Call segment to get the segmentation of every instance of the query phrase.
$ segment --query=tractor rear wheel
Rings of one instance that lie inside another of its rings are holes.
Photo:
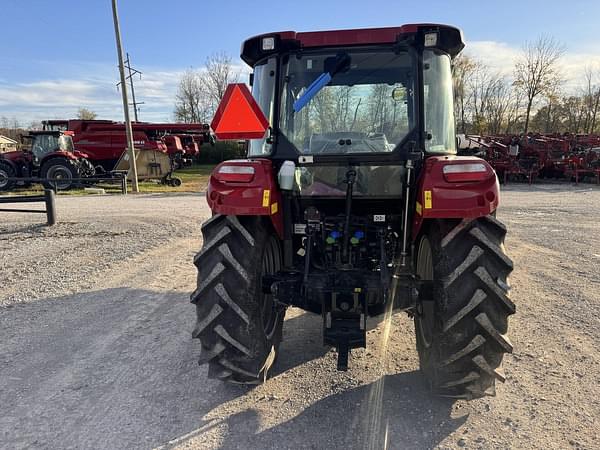
[[[474,220],[433,222],[419,241],[416,265],[416,270],[421,279],[440,281],[440,287],[434,290],[434,301],[422,302],[417,309],[415,316],[415,330],[421,370],[435,393],[448,397],[472,399],[495,394],[495,380],[506,381],[501,366],[504,353],[511,353],[513,348],[507,336],[508,316],[515,312],[515,306],[508,296],[509,287],[508,278],[513,266],[504,249],[505,226],[492,216]]]
[[[275,359],[281,339],[285,308],[274,302],[272,296],[262,293],[262,275],[276,273],[281,268],[281,252],[278,240],[269,224],[259,217],[216,215],[202,225],[203,247],[193,260],[198,270],[198,282],[196,291],[191,295],[191,301],[196,305],[197,321],[192,336],[200,340],[202,347],[199,364],[208,363],[208,376],[230,382],[248,384],[259,384],[267,378],[268,372]]]
[[[43,183],[44,187],[48,189],[67,190],[73,187],[74,183],[73,179],[79,178],[79,172],[74,162],[66,158],[60,157],[56,157],[44,162],[40,171],[41,178],[46,179],[53,179],[56,181],[44,181]]]
[[[15,171],[12,165],[8,162],[0,161],[0,191],[9,191],[16,185],[16,181],[12,180],[9,180],[9,178],[14,178],[16,175]]]

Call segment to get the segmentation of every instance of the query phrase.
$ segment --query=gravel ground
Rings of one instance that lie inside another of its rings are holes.
[[[17,214],[0,216],[0,448],[366,448],[600,448],[600,245],[600,190],[593,186],[511,185],[505,189],[499,217],[509,226],[507,250],[515,262],[512,295],[518,309],[509,326],[515,352],[505,358],[506,383],[498,388],[498,396],[469,402],[430,398],[420,379],[411,321],[401,313],[368,333],[368,349],[352,352],[350,372],[335,372],[335,354],[320,345],[320,318],[292,309],[287,316],[281,353],[272,380],[255,388],[228,386],[206,378],[206,368],[195,365],[200,345],[190,339],[195,313],[187,299],[196,279],[191,257],[200,246],[199,225],[210,213],[199,195],[58,198],[60,224],[50,229],[35,224],[41,218]]]

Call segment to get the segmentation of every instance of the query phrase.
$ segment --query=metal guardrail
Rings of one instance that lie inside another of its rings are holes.
[[[0,212],[36,213],[46,214],[47,218],[47,224],[50,226],[56,224],[56,217],[55,194],[53,190],[45,189],[44,195],[28,196],[4,196],[0,197],[0,204],[21,203],[36,203],[45,202],[46,210],[32,209],[4,208],[0,208]]]
[[[109,177],[96,177],[72,178],[68,181],[81,184],[93,183],[90,187],[104,187],[101,185],[113,185],[120,184],[121,192],[124,196],[128,193],[127,178],[125,174],[118,174],[117,176]],[[25,177],[9,177],[7,181],[12,181],[43,184],[47,182],[52,186],[52,190],[56,193],[58,192],[58,184],[65,181],[65,179],[51,178]]]

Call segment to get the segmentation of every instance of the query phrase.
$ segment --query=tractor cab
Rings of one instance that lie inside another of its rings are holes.
[[[73,144],[72,133],[65,131],[32,131],[27,135],[23,136],[23,142],[24,148],[31,152],[34,164],[39,166],[43,160],[52,154],[72,154],[75,152]]]
[[[253,66],[252,93],[271,124],[270,134],[263,139],[251,141],[249,156],[266,156],[278,159],[312,157],[313,163],[352,160],[361,165],[369,161],[391,162],[405,159],[410,147],[423,149],[430,153],[455,154],[451,60],[462,47],[460,32],[452,28],[423,30],[417,34],[405,33],[409,28],[402,28],[371,30],[373,45],[359,45],[362,29],[353,33],[325,32],[310,39],[303,33],[294,34],[295,39],[264,35],[245,42],[242,58]],[[260,52],[259,48],[269,48],[271,41],[273,49]],[[327,45],[337,41],[341,45]]]
[[[203,225],[204,246],[194,261],[198,269],[198,288],[191,297],[197,308],[197,324],[194,334],[203,344],[202,362],[209,363],[209,375],[229,381],[254,383],[264,380],[278,350],[286,307],[295,306],[322,316],[323,344],[337,348],[339,370],[348,370],[350,349],[367,346],[367,317],[404,309],[414,318],[422,370],[439,393],[471,398],[484,396],[499,376],[495,371],[504,352],[512,348],[501,337],[506,330],[506,316],[515,310],[507,295],[507,275],[513,265],[503,251],[504,227],[492,216],[498,204],[498,181],[491,167],[480,158],[456,156],[451,60],[464,48],[461,30],[445,25],[420,24],[388,28],[309,32],[282,32],[259,35],[243,42],[241,57],[253,69],[250,92],[244,84],[229,85],[211,125],[218,139],[249,139],[247,159],[226,161],[217,166],[210,177],[206,198],[214,216]]]

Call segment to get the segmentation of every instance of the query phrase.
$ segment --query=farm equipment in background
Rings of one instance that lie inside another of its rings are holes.
[[[528,154],[524,154],[520,152],[520,148],[519,140],[514,137],[482,136],[467,136],[463,141],[459,141],[459,145],[463,142],[468,142],[467,147],[464,143],[459,149],[459,155],[476,155],[486,160],[493,168],[501,182],[506,182],[509,180],[529,181],[530,185],[539,174],[539,163],[537,159]]]
[[[585,150],[576,150],[569,157],[566,162],[565,175],[579,184],[580,179],[585,179],[588,177],[596,180],[597,184],[600,184],[600,147],[596,147]]]
[[[65,190],[74,186],[76,179],[95,176],[95,169],[84,152],[74,149],[72,136],[72,132],[66,131],[31,131],[28,135],[22,136],[24,150],[0,153],[0,191],[7,191],[19,184],[27,184],[26,181],[11,180],[11,178],[22,178],[26,179],[34,177],[45,179],[43,183],[46,188]]]
[[[201,136],[196,137],[195,135],[189,134],[167,134],[162,138],[167,148],[168,153],[174,162],[175,166],[175,170],[187,166],[191,166],[200,153],[198,141],[203,142],[204,138]]]
[[[600,184],[600,176],[597,171],[598,151],[600,147],[600,136],[592,135],[556,135],[531,134],[526,136],[505,135],[499,136],[465,136],[460,142],[459,154],[480,156],[489,162],[496,172],[501,181],[527,181],[531,184],[536,178],[547,179],[564,179],[579,182],[580,177],[594,177]]]
[[[147,163],[147,167],[139,167],[138,169],[145,179],[158,179],[169,184],[174,178],[172,172],[183,165],[185,161],[189,159],[187,155],[196,151],[198,144],[211,142],[210,126],[206,124],[181,124],[134,122],[132,128],[135,148],[142,156],[137,157],[142,165]],[[91,161],[97,166],[98,171],[109,172],[116,170],[120,171],[124,167],[129,165],[124,154],[127,146],[125,127],[124,123],[105,120],[72,120],[48,120],[43,122],[44,129],[59,129],[72,131],[74,135],[73,141],[76,148],[86,153]],[[192,136],[195,146],[191,146],[186,143],[190,140],[185,137],[186,145],[189,150],[182,144],[179,134]]]
[[[439,395],[469,399],[495,394],[495,380],[505,381],[501,366],[504,353],[513,351],[507,334],[508,318],[516,309],[509,297],[509,274],[514,266],[504,251],[505,228],[494,215],[499,203],[499,185],[492,167],[481,158],[456,156],[450,60],[464,48],[461,31],[451,26],[426,24],[387,28],[296,33],[292,31],[259,35],[243,42],[241,58],[252,67],[252,95],[244,84],[230,85],[211,125],[219,139],[249,139],[248,159],[224,161],[212,171],[206,198],[214,216],[202,225],[203,247],[193,261],[198,269],[197,288],[190,298],[196,307],[194,335],[201,343],[200,363],[208,363],[208,376],[235,383],[263,383],[278,355],[286,309],[291,305],[322,316],[323,344],[337,349],[339,370],[348,370],[351,349],[367,346],[367,318],[403,310],[413,317],[421,371],[429,386]]]

